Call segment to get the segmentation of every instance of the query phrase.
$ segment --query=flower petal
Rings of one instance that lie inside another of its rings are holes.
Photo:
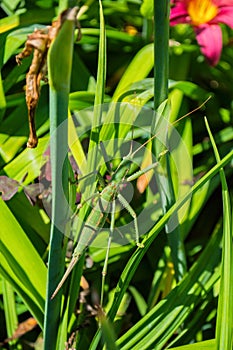
[[[170,25],[173,25],[171,26],[181,23],[190,23],[189,17],[184,2],[177,2],[174,7],[171,8],[170,17]]]
[[[222,49],[222,34],[221,29],[218,24],[214,24],[208,25],[210,24],[206,24],[201,26],[197,27],[194,28],[196,33],[196,37],[197,41],[200,46],[201,51],[206,58],[208,60],[209,64],[213,66],[217,64],[220,58]]]
[[[212,0],[215,4],[216,6],[221,7],[228,6],[232,6],[233,4],[233,0]]]
[[[232,28],[233,28],[233,5],[231,6],[224,6],[219,8],[219,11],[217,15],[214,19],[213,22],[216,23],[223,23],[227,25]]]

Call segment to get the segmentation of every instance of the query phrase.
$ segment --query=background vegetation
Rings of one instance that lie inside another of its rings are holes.
[[[43,81],[36,116],[36,124],[39,143],[36,149],[26,149],[28,134],[27,108],[25,101],[25,77],[31,62],[31,57],[26,58],[21,66],[16,66],[15,57],[22,49],[28,34],[40,26],[48,25],[67,5],[66,1],[41,1],[2,0],[0,6],[0,60],[1,70],[0,93],[0,190],[2,194],[0,201],[0,258],[0,340],[2,349],[101,349],[128,349],[203,348],[214,349],[217,341],[219,349],[232,349],[232,229],[230,199],[232,195],[232,148],[233,54],[232,45],[233,31],[222,25],[224,44],[221,60],[216,67],[209,66],[201,54],[190,25],[179,25],[170,29],[168,79],[169,104],[160,106],[159,112],[172,123],[193,110],[192,114],[175,124],[192,161],[193,173],[191,180],[189,170],[182,162],[182,146],[180,141],[174,151],[180,158],[179,166],[182,172],[182,184],[186,186],[186,199],[192,195],[188,210],[179,225],[179,232],[167,234],[165,224],[181,204],[177,189],[181,181],[172,162],[166,191],[173,182],[174,198],[173,203],[166,203],[170,208],[164,216],[154,203],[160,200],[160,194],[149,187],[140,193],[139,183],[135,181],[133,206],[138,215],[143,209],[150,213],[151,226],[143,238],[144,248],[137,248],[133,240],[127,245],[118,245],[110,251],[107,276],[105,282],[103,307],[108,317],[95,307],[99,302],[102,270],[107,249],[91,247],[83,256],[58,297],[54,308],[46,291],[48,268],[58,270],[57,281],[63,273],[72,248],[66,240],[60,244],[60,252],[47,262],[55,243],[50,240],[50,220],[44,205],[51,203],[51,181],[48,146],[51,115],[51,87]],[[136,108],[137,119],[147,109],[151,110],[162,102],[154,92],[154,23],[158,18],[152,19],[151,2],[134,0],[102,1],[103,14],[98,0],[79,3],[87,6],[79,18],[82,35],[81,40],[74,43],[69,99],[69,109],[74,117],[76,130],[81,141],[74,146],[70,141],[70,162],[73,168],[84,175],[98,168],[89,157],[85,168],[88,141],[94,142],[93,132],[98,111],[94,108],[101,103],[125,103]],[[98,142],[116,138],[144,142],[159,131],[151,129],[152,120],[146,121],[143,129],[138,127],[138,119],[134,130],[127,124],[129,116],[127,108],[120,116],[120,126],[115,130],[107,123],[114,120],[116,110],[104,112],[98,132]],[[116,217],[116,226],[122,226],[131,220],[129,214],[125,211]],[[155,70],[159,71],[167,63],[155,61]],[[68,190],[76,195],[79,189],[74,182]],[[109,154],[114,153],[111,143],[105,151]],[[52,291],[58,282],[52,281],[48,288]],[[140,165],[146,161],[141,154],[137,161]],[[78,113],[86,108],[90,108],[87,113]],[[63,63],[61,54],[56,61]],[[202,105],[209,96],[213,97]],[[166,24],[160,30],[166,31]],[[45,188],[38,187],[43,182]],[[74,178],[76,173],[70,170]],[[101,168],[103,174],[107,169]],[[72,203],[75,207],[76,197]]]

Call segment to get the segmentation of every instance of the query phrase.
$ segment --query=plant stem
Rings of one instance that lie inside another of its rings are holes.
[[[154,17],[155,21],[154,30],[154,55],[155,59],[154,74],[155,78],[154,83],[154,91],[155,95],[154,102],[154,109],[156,110],[163,101],[167,99],[168,95],[168,70],[169,56],[168,52],[169,44],[169,17],[170,1],[168,0],[158,1],[154,0]]]
[[[154,118],[152,125],[152,134],[156,133],[159,126],[164,123],[167,124],[170,116],[170,106],[164,102],[168,99],[169,55],[169,24],[170,2],[169,0],[159,1],[154,0],[154,18],[155,22],[154,37],[154,53],[155,57],[154,78],[154,108],[156,112]],[[167,234],[169,246],[171,251],[171,255],[175,270],[176,279],[180,281],[186,269],[186,262],[183,244],[181,237],[178,221],[178,215],[174,214],[171,225],[175,228],[165,227]],[[156,175],[160,192],[162,205],[164,214],[176,201],[171,171],[169,155],[166,155],[166,164],[164,164],[167,176]],[[154,154],[158,158],[161,151],[163,151],[164,147],[169,147],[170,142],[168,138],[168,134],[164,133],[163,139],[159,141],[155,139],[153,143]]]
[[[44,334],[44,350],[56,350],[60,339],[58,339],[60,321],[61,303],[61,294],[51,301],[51,296],[57,285],[64,271],[64,249],[63,244],[69,213],[69,206],[68,189],[69,185],[68,170],[68,160],[67,156],[68,152],[68,107],[70,84],[73,50],[75,19],[77,14],[77,8],[73,8],[68,13],[66,19],[61,28],[49,51],[48,62],[50,89],[50,132],[51,134],[50,147],[52,182],[52,210],[51,227],[50,246],[48,266],[48,274],[47,291],[45,311]]]

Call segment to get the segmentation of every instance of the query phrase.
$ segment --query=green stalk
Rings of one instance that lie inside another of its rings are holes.
[[[52,210],[51,227],[50,246],[48,266],[48,273],[47,290],[45,310],[44,333],[44,350],[52,350],[57,348],[57,342],[62,340],[56,338],[59,332],[61,301],[61,294],[51,301],[51,296],[57,285],[64,271],[64,250],[63,243],[69,211],[68,202],[68,188],[69,184],[68,173],[68,161],[67,157],[68,149],[68,124],[67,120],[68,112],[68,106],[73,49],[75,21],[77,13],[77,8],[73,8],[67,16],[60,30],[49,51],[48,58],[48,62],[50,89],[50,132],[51,136],[50,147],[51,160],[52,182]]]
[[[168,98],[169,51],[169,24],[170,2],[169,0],[159,1],[154,0],[154,18],[155,22],[154,37],[154,54],[155,58],[154,77],[154,108],[157,113],[155,113],[154,120],[152,124],[152,134],[156,134],[161,126],[161,124],[166,124],[170,116],[170,106],[165,102]],[[176,279],[180,280],[184,274],[186,269],[186,261],[184,251],[184,249],[178,222],[178,216],[175,212],[172,219],[172,225],[174,228],[165,227],[171,252],[172,260],[174,264]],[[157,176],[163,210],[165,215],[166,211],[176,202],[172,177],[169,155],[166,155],[164,167],[166,167],[167,177],[158,174]],[[158,159],[160,153],[164,150],[164,145],[168,146],[170,142],[166,133],[163,138],[162,142],[155,139],[153,143],[154,153]]]
[[[155,21],[154,32],[154,55],[155,59],[154,74],[155,78],[154,85],[154,92],[155,94],[154,105],[155,111],[161,103],[167,99],[168,95],[168,70],[169,56],[168,52],[169,42],[169,23],[170,1],[168,0],[160,1],[154,0],[154,17]]]

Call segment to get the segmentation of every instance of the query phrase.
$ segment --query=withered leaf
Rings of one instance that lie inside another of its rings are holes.
[[[11,341],[20,337],[26,333],[30,331],[36,327],[38,323],[37,322],[32,316],[25,321],[19,324],[13,335],[9,338],[5,339],[4,343],[7,343]]]
[[[61,13],[57,20],[53,21],[51,25],[49,25],[41,29],[35,29],[34,32],[28,35],[23,51],[19,53],[16,57],[16,61],[19,66],[21,64],[23,59],[33,54],[32,61],[28,72],[26,76],[26,102],[28,110],[29,132],[29,136],[27,144],[27,147],[31,148],[35,148],[38,142],[38,138],[36,133],[35,120],[35,115],[36,109],[40,95],[40,86],[42,80],[47,81],[47,57],[49,48],[52,42],[56,37],[63,24],[68,17],[71,9],[67,9]],[[78,11],[77,6],[74,10]]]
[[[19,182],[4,175],[2,176],[0,176],[0,192],[2,193],[1,196],[4,201],[7,201],[11,199],[17,192],[19,188],[20,184]]]
[[[44,188],[43,184],[39,183],[33,183],[35,184],[31,184],[26,186],[25,185],[23,189],[25,194],[29,201],[32,205],[35,205],[37,198],[37,196],[43,192]]]

